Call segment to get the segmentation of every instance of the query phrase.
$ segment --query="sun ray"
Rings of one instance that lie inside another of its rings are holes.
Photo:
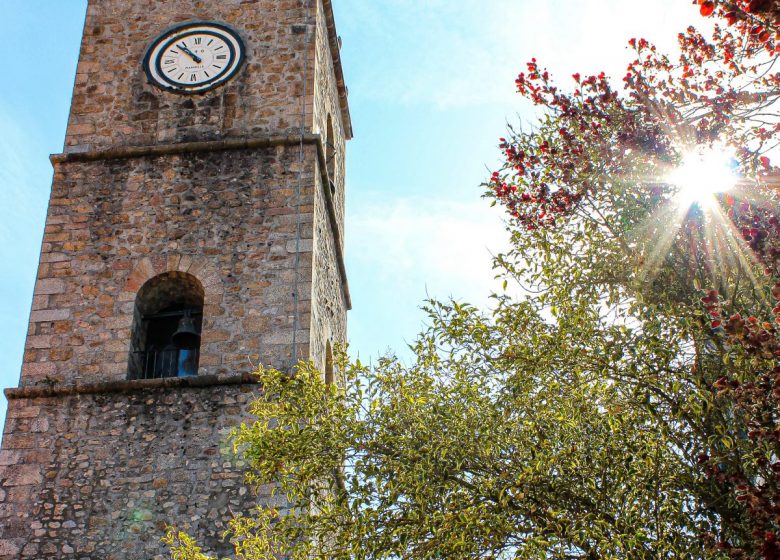
[[[635,232],[634,237],[638,240],[654,239],[653,243],[649,253],[644,258],[639,275],[640,281],[651,281],[660,268],[662,262],[666,257],[689,210],[676,204],[672,200],[668,200],[651,214]]]
[[[725,213],[722,206],[716,203],[710,209],[710,219],[707,226],[707,231],[719,236],[723,243],[724,247],[716,252],[716,257],[725,258],[730,261],[725,268],[727,270],[743,271],[747,276],[753,288],[757,288],[763,303],[771,307],[771,302],[768,295],[768,290],[759,288],[768,288],[766,276],[756,274],[757,271],[763,268],[758,259],[733,222]],[[724,270],[723,266],[712,269]],[[715,261],[715,265],[720,264]]]
[[[638,275],[640,282],[651,282],[656,278],[676,243],[683,242],[682,234],[687,231],[685,253],[689,259],[692,275],[700,264],[710,284],[725,288],[735,272],[740,274],[755,288],[765,287],[764,277],[759,272],[762,268],[751,248],[724,209],[724,202],[731,206],[735,197],[742,201],[772,198],[765,193],[759,195],[750,183],[739,178],[736,172],[737,163],[726,149],[718,144],[688,151],[682,156],[679,165],[665,174],[646,183],[663,185],[677,189],[659,204],[632,233],[633,241],[643,247],[643,259]]]

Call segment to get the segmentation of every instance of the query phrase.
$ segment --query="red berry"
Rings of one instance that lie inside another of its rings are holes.
[[[711,15],[715,8],[715,4],[711,1],[706,1],[701,4],[700,11],[701,15],[706,17]]]

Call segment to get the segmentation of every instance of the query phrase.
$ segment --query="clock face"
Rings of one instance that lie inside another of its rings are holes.
[[[244,44],[236,32],[225,25],[208,22],[198,22],[183,25],[168,31],[154,41],[148,49],[144,62],[144,68],[151,83],[161,88],[178,93],[200,93],[219,86],[234,76],[244,61]]]

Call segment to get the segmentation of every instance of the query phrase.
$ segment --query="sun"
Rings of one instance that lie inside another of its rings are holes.
[[[678,198],[680,206],[688,207],[697,204],[705,209],[711,207],[716,201],[715,195],[726,192],[735,187],[738,178],[735,171],[734,158],[728,150],[720,145],[691,151],[684,154],[680,165],[667,176],[666,181],[678,187]]]

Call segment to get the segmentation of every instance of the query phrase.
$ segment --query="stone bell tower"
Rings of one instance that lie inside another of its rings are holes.
[[[232,512],[245,511],[267,496],[245,491],[241,466],[225,448],[225,432],[246,417],[246,408],[257,388],[249,374],[260,364],[289,369],[296,359],[311,358],[332,380],[330,345],[345,341],[349,294],[343,258],[345,144],[352,134],[331,0],[90,0],[64,152],[51,157],[55,172],[19,388],[5,390],[9,405],[0,460],[0,558],[147,559],[167,557],[159,540],[167,523],[189,531],[212,553],[229,554],[230,548],[219,536]]]

